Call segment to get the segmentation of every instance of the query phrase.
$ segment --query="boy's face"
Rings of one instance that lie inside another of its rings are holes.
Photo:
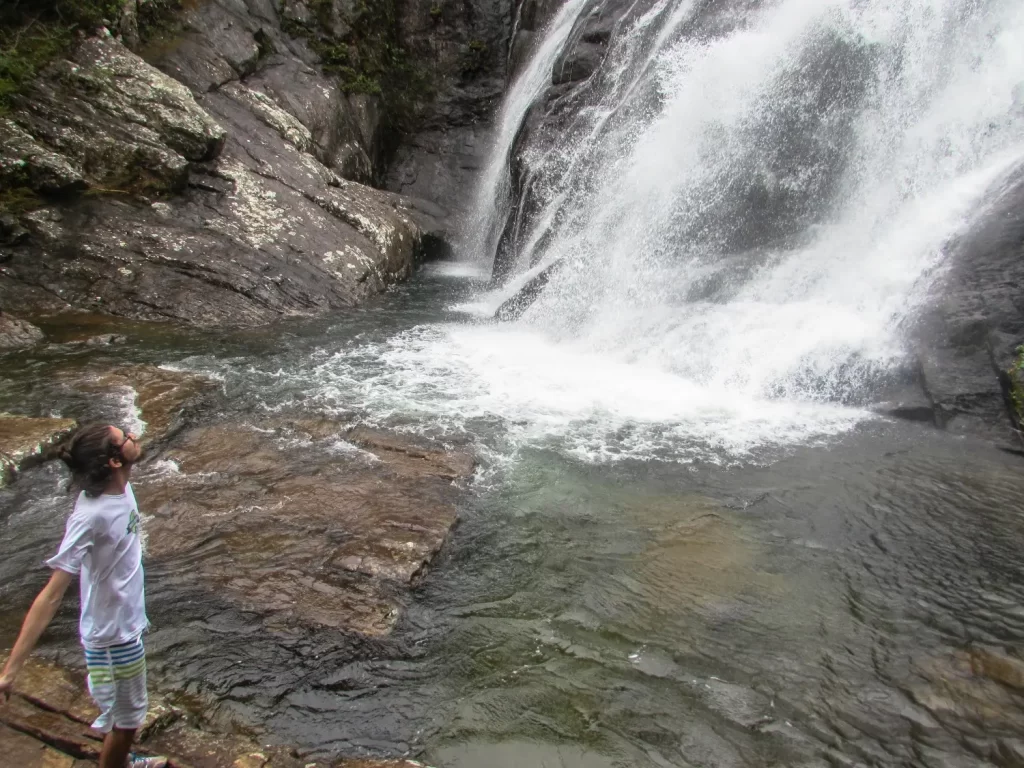
[[[115,458],[110,461],[122,464],[134,464],[141,456],[141,449],[138,443],[137,438],[133,433],[127,432],[116,426],[110,426],[111,434],[114,445],[118,446],[119,450],[120,460]]]

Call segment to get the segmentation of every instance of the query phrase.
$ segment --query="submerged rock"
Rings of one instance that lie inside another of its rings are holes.
[[[0,487],[10,482],[19,471],[33,464],[40,463],[46,459],[48,451],[69,435],[76,422],[71,419],[47,418],[36,418],[0,413]]]
[[[175,424],[185,406],[194,399],[215,389],[215,382],[201,375],[170,370],[149,365],[137,365],[118,368],[112,371],[70,372],[60,378],[63,398],[76,395],[82,399],[80,403],[71,402],[69,409],[80,415],[81,422],[97,421],[126,422],[122,426],[139,431],[144,445],[161,440]],[[131,414],[126,421],[124,410],[130,410]]]
[[[84,687],[84,676],[50,662],[31,660],[19,677],[15,694],[5,706],[0,706],[0,754],[4,754],[5,764],[19,768],[89,768],[98,757],[103,735],[88,727],[99,713]],[[404,760],[312,760],[300,757],[294,750],[285,746],[262,745],[239,733],[223,734],[204,731],[190,724],[185,712],[169,704],[159,694],[155,694],[150,684],[150,711],[137,736],[137,751],[141,754],[162,754],[170,757],[172,766],[187,768],[418,768],[421,764]]]
[[[339,424],[298,422],[282,425],[196,427],[180,435],[160,457],[176,466],[176,472],[140,477],[135,486],[141,509],[151,518],[147,524],[150,557],[169,564],[184,559],[206,587],[264,616],[270,626],[298,625],[342,629],[372,636],[388,635],[400,614],[404,592],[415,582],[440,549],[458,518],[454,504],[457,492],[452,482],[469,477],[475,465],[471,457],[364,430],[346,432]],[[192,554],[202,546],[205,556],[196,560]]]
[[[40,329],[30,323],[0,311],[0,351],[23,348],[33,345],[43,340],[44,334]]]

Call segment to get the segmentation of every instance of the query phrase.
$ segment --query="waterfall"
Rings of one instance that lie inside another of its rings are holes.
[[[549,264],[562,265],[517,324],[577,350],[671,374],[703,390],[729,393],[732,398],[839,402],[856,400],[864,384],[902,364],[903,330],[944,262],[944,246],[963,229],[991,184],[1024,159],[1024,5],[1017,0],[781,0],[731,14],[728,4],[662,0],[634,19],[625,19],[590,90],[600,97],[582,106],[554,143],[546,134],[524,148],[537,213],[516,245],[518,279],[499,299]]]
[[[518,130],[527,112],[550,82],[552,68],[586,0],[568,0],[546,27],[540,43],[522,70],[512,83],[504,100],[498,118],[495,138],[473,199],[473,206],[467,218],[466,239],[460,249],[461,260],[489,268],[489,259],[494,252],[502,223],[507,215],[511,200],[508,165],[510,152]]]
[[[829,440],[874,417],[873,398],[913,362],[906,334],[946,266],[950,243],[972,225],[1003,180],[1024,163],[1024,3],[1008,0],[607,0],[604,4],[568,2],[508,98],[497,145],[479,198],[475,253],[491,255],[508,211],[528,211],[500,252],[512,258],[509,282],[450,309],[462,313],[457,321],[423,325],[338,355],[317,371],[326,391],[358,392],[360,407],[384,419],[400,412],[440,434],[501,433],[489,449],[510,456],[522,446],[547,446],[586,460],[761,461],[790,445]],[[562,87],[550,114],[521,127],[530,104],[542,96],[565,41],[583,40],[595,7],[622,11],[600,67],[585,84]],[[535,275],[540,289],[534,302],[514,321],[493,323],[494,310]],[[506,200],[508,155],[514,142],[525,202]]]

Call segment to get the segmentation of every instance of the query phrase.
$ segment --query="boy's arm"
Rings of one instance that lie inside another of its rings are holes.
[[[0,677],[0,697],[4,700],[9,698],[13,689],[14,681],[42,634],[51,621],[60,605],[67,588],[76,577],[65,571],[55,568],[48,583],[35,599],[25,619],[14,647]]]

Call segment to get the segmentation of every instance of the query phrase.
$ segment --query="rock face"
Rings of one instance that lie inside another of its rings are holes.
[[[1024,342],[1024,211],[1024,174],[1018,173],[991,190],[992,205],[969,227],[965,236],[950,246],[952,267],[917,332],[923,386],[934,407],[936,424],[952,431],[991,437],[1008,447],[1024,450],[1018,431],[1021,426],[1021,355],[1019,349]]]
[[[399,148],[387,176],[387,188],[403,194],[429,200],[441,208],[435,213],[450,241],[475,189],[475,177],[485,163],[491,140],[491,122],[505,88],[511,27],[514,11],[512,0],[458,0],[440,3],[429,0],[404,0],[400,5],[400,21],[403,39],[419,60],[430,63],[439,91],[437,100],[424,115],[421,128],[407,138]]]
[[[30,661],[21,674],[15,694],[0,711],[0,748],[7,765],[23,768],[87,768],[95,766],[103,735],[88,728],[99,712],[84,689],[83,676],[48,662]],[[151,691],[149,713],[137,736],[138,754],[159,754],[171,757],[171,765],[177,768],[341,768],[421,768],[420,764],[411,761],[361,760],[318,761],[300,757],[287,746],[265,746],[239,734],[219,734],[202,731],[188,723],[185,712],[172,706]]]
[[[271,628],[294,625],[340,629],[371,636],[388,635],[399,615],[404,593],[438,552],[456,521],[454,481],[466,479],[474,469],[472,458],[362,430],[347,432],[331,421],[296,422],[250,427],[227,425],[194,428],[177,437],[160,458],[173,462],[178,472],[141,477],[134,484],[141,508],[147,515],[148,556],[164,563],[191,561],[206,588],[214,587],[220,595],[262,615]],[[197,561],[193,555],[201,547],[204,553]]]
[[[55,61],[1,126],[0,179],[49,203],[5,224],[6,243],[0,252],[0,301],[14,311],[56,311],[68,306],[151,320],[174,320],[199,325],[256,325],[284,315],[311,314],[351,306],[408,275],[419,257],[423,227],[434,226],[431,217],[401,198],[357,183],[370,177],[374,108],[366,99],[342,95],[335,81],[319,73],[314,55],[282,32],[272,2],[212,0],[191,10],[180,38],[152,58],[168,76],[108,36],[86,39],[66,61]]]
[[[75,421],[70,419],[34,418],[0,413],[0,487],[11,481],[18,471],[34,463],[42,462],[46,457],[49,450],[70,434],[75,425]]]
[[[31,346],[43,340],[44,334],[40,329],[25,321],[0,311],[0,351],[17,349]]]

